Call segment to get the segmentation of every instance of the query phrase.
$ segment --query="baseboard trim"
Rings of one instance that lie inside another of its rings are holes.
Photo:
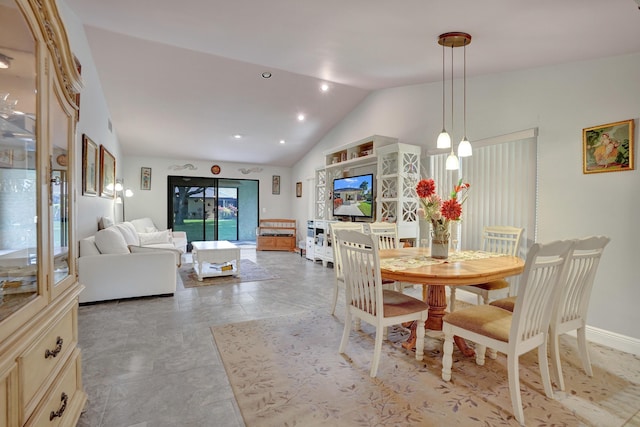
[[[609,331],[586,325],[586,336],[587,340],[598,344],[613,348],[618,350],[636,355],[640,355],[640,339],[634,338]]]

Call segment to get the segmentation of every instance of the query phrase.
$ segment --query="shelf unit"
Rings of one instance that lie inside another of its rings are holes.
[[[399,239],[413,240],[418,238],[419,230],[419,219],[418,214],[419,202],[415,189],[416,185],[420,178],[420,158],[421,150],[419,146],[398,143],[382,147],[377,152],[378,160],[377,164],[376,217],[377,221],[388,221],[397,223]]]

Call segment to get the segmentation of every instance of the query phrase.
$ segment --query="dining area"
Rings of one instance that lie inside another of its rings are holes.
[[[539,369],[536,392],[553,400],[554,394],[565,390],[562,372],[562,358],[558,344],[559,335],[572,331],[576,334],[580,360],[586,378],[593,376],[585,333],[586,319],[590,295],[600,258],[610,239],[603,236],[593,236],[526,245],[520,238],[522,231],[516,227],[500,226],[483,227],[482,247],[475,249],[452,248],[444,255],[430,245],[426,247],[405,247],[398,238],[395,245],[388,244],[390,231],[386,231],[385,241],[379,240],[373,227],[361,231],[338,224],[334,229],[335,273],[343,281],[345,304],[345,323],[339,353],[348,354],[348,340],[360,327],[361,320],[376,327],[370,376],[375,378],[378,366],[385,363],[381,350],[389,324],[409,329],[408,339],[401,344],[402,351],[419,361],[424,359],[424,336],[436,337],[443,345],[435,357],[441,356],[441,382],[448,383],[466,372],[456,372],[456,359],[474,358],[477,366],[486,364],[485,355],[491,360],[506,357],[507,382],[511,403],[509,410],[519,424],[524,425],[527,402],[521,395],[518,358],[526,353],[536,351]],[[468,289],[477,296],[477,304],[455,302],[456,291]],[[404,291],[407,287],[418,288],[422,291],[408,296]]]

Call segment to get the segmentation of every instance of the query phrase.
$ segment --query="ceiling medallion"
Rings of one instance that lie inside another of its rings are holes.
[[[218,175],[221,171],[221,169],[219,165],[213,165],[211,168],[211,173],[215,175]]]

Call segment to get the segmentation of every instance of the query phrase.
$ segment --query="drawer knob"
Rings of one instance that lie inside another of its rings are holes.
[[[68,396],[66,393],[62,392],[61,396],[61,400],[62,404],[58,411],[51,411],[50,416],[50,421],[51,421],[57,417],[62,417],[63,414],[66,409],[67,404],[68,400]]]
[[[45,358],[49,358],[51,357],[55,358],[60,352],[62,349],[63,339],[59,336],[58,335],[56,342],[56,346],[54,350],[52,350],[46,349],[45,354]]]

